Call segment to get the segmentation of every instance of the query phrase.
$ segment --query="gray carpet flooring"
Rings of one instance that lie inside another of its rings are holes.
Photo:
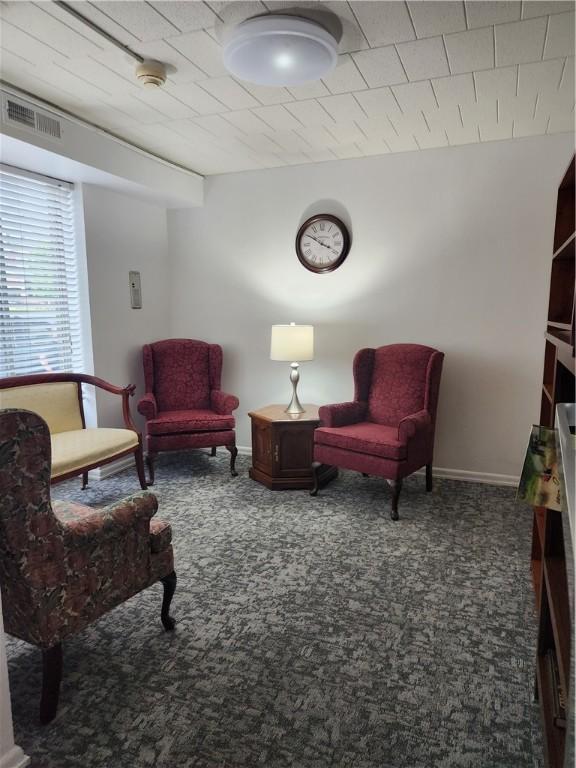
[[[388,768],[539,768],[541,761],[537,708],[532,701],[535,627],[529,572],[531,512],[514,502],[514,490],[438,479],[433,493],[425,494],[423,477],[409,478],[402,492],[399,522],[389,520],[389,488],[380,480],[345,472],[312,500],[305,491],[272,492],[247,478],[248,459],[239,457],[239,478],[229,478],[227,452],[213,457],[199,452],[160,459],[155,490],[161,503],[158,515],[172,522],[178,585],[173,604],[176,632],[165,634],[159,621],[161,586],[155,586],[136,596],[66,643],[61,701],[57,719],[45,728],[36,723],[40,688],[40,652],[20,641],[7,640],[16,740],[33,759],[34,768]],[[128,471],[80,490],[78,480],[55,487],[53,496],[103,506],[137,489],[135,473]]]

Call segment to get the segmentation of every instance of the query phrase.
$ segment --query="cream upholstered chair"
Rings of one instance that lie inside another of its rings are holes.
[[[128,455],[134,454],[140,484],[143,489],[147,488],[145,477],[141,437],[131,419],[128,399],[134,394],[135,385],[120,388],[91,375],[68,373],[48,373],[0,379],[0,409],[18,408],[38,413],[47,424],[50,432],[52,458],[51,483],[56,483],[74,476],[82,475],[84,488],[88,483],[88,471]],[[122,409],[125,428],[86,428],[83,404],[82,384],[88,384],[122,397]]]

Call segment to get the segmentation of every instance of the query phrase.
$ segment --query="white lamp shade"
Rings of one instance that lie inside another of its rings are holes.
[[[275,361],[292,362],[300,362],[314,360],[314,328],[310,325],[297,325],[293,323],[288,325],[272,325],[270,358]]]
[[[224,38],[224,64],[233,75],[245,81],[268,86],[284,86],[297,85],[320,79],[335,67],[338,59],[337,41],[328,31],[314,21],[290,15],[286,16],[272,14],[248,19],[235,27]]]

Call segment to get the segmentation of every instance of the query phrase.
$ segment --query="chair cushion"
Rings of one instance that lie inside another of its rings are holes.
[[[179,410],[160,412],[156,419],[148,420],[147,425],[148,434],[162,434],[185,433],[203,431],[215,431],[233,429],[235,425],[235,418],[230,415],[221,415],[209,409],[198,409],[196,410]]]
[[[335,428],[322,427],[315,430],[314,437],[315,443],[321,444],[355,452],[397,460],[406,460],[406,445],[399,441],[397,428],[370,422],[360,422],[352,425]]]
[[[87,429],[72,430],[51,435],[52,453],[52,478],[74,471],[110,458],[127,450],[138,446],[138,434],[132,430],[107,428],[93,428]]]
[[[51,504],[55,515],[60,522],[65,525],[69,525],[75,521],[87,516],[93,516],[99,510],[75,502],[60,500],[52,500]],[[153,553],[158,553],[170,547],[172,536],[172,532],[170,524],[162,519],[152,518],[150,521],[150,548]]]
[[[78,385],[74,382],[48,382],[38,384],[0,389],[0,409],[19,408],[37,413],[46,421],[51,434],[72,430],[82,430],[82,420],[78,395]]]

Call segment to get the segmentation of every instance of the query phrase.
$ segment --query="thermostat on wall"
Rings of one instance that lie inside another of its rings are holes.
[[[140,272],[136,271],[130,271],[129,274],[131,304],[132,309],[138,309],[142,308],[142,302],[141,283]]]

